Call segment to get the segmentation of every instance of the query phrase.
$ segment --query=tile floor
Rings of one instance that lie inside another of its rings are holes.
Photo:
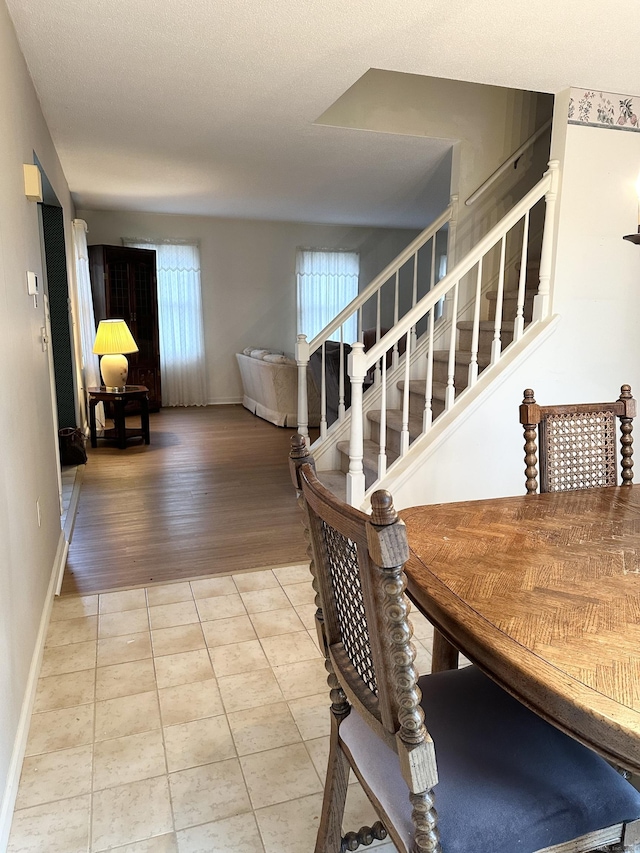
[[[308,566],[302,565],[96,595],[55,599],[7,853],[305,853],[312,850],[320,812],[328,744],[329,702],[323,661],[315,641],[313,593]],[[348,792],[346,830],[373,823],[375,816],[356,780]],[[417,612],[414,621],[419,670],[430,670],[431,628]],[[388,842],[377,842],[376,853],[393,853],[395,847]]]

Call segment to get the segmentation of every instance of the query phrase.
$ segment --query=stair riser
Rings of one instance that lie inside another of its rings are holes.
[[[503,306],[502,315],[503,319],[511,321],[515,319],[517,311],[517,297],[511,298],[506,296],[503,300]],[[525,299],[524,308],[524,316],[527,321],[532,317],[533,309],[533,301],[534,293],[531,296]],[[495,319],[495,298],[489,298],[489,319]]]
[[[434,361],[433,368],[433,381],[446,384],[448,380],[448,363],[443,361]],[[461,390],[467,386],[468,382],[468,365],[456,363],[454,382],[457,388]]]

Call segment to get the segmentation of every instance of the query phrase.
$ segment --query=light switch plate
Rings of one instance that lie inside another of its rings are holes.
[[[27,271],[26,275],[27,277],[27,291],[29,295],[38,296],[38,282],[37,275],[31,271]]]

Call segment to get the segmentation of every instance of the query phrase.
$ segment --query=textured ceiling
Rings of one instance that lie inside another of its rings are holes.
[[[74,199],[79,207],[362,224],[416,226],[425,225],[424,186],[446,150],[446,141],[313,125],[315,120],[371,67],[553,93],[572,86],[629,94],[638,92],[640,21],[637,0],[510,2],[502,0],[326,0],[116,0],[6,0]]]

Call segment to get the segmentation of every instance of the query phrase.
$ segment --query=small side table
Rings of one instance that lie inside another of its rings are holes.
[[[144,386],[128,385],[121,391],[109,391],[104,387],[88,387],[91,448],[97,447],[97,435],[95,411],[96,405],[100,402],[107,402],[113,405],[114,429],[105,429],[100,437],[107,439],[116,439],[120,449],[125,449],[127,445],[127,440],[132,437],[142,437],[146,445],[150,445],[148,398],[148,388]],[[125,422],[125,407],[126,403],[135,399],[140,402],[141,429],[127,428]]]

